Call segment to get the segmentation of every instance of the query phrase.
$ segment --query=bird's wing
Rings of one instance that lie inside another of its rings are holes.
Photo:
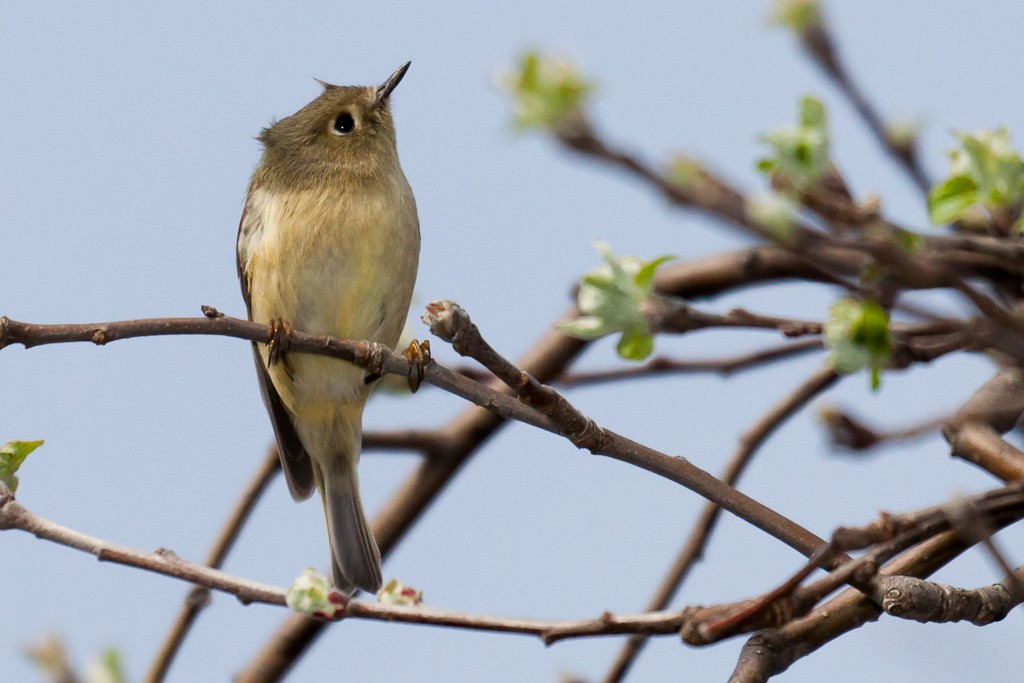
[[[261,394],[271,419],[279,450],[280,460],[290,494],[294,500],[304,500],[310,497],[315,487],[311,460],[299,438],[291,419],[268,373],[256,344],[252,343],[252,348]],[[248,201],[241,217],[237,239],[236,262],[239,280],[249,319],[252,319],[251,295],[245,266],[250,256],[251,244],[262,230],[259,216],[250,211]]]

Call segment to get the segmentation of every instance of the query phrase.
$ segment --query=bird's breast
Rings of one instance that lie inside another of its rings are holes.
[[[238,252],[249,283],[251,318],[259,323],[282,317],[296,330],[348,339],[377,341],[393,347],[397,341],[406,317],[416,275],[419,249],[419,232],[414,200],[404,181],[397,187],[355,194],[314,189],[280,193],[254,188],[248,197]],[[284,367],[271,368],[271,376],[287,406],[299,400],[336,400],[363,395],[363,371],[337,360],[305,354],[291,354]]]

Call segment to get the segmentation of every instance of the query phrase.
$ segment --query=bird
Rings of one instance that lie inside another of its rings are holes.
[[[418,269],[420,234],[415,198],[399,162],[390,97],[410,66],[408,61],[378,86],[338,86],[320,81],[322,93],[295,113],[272,123],[257,136],[264,150],[249,183],[237,237],[237,270],[249,319],[272,326],[268,342],[252,344],[261,394],[271,420],[288,489],[294,501],[306,500],[317,490],[323,504],[330,547],[333,586],[350,595],[358,589],[375,594],[382,586],[381,559],[360,500],[357,466],[362,443],[362,415],[372,387],[364,369],[341,360],[319,355],[284,352],[291,330],[396,346],[405,324]]]

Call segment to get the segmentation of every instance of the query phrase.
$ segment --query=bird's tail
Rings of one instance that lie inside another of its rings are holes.
[[[370,593],[376,593],[382,586],[381,561],[379,551],[364,514],[359,493],[356,457],[340,454],[325,463],[316,463],[315,467],[317,482],[323,501],[332,556],[332,577],[334,585],[339,589],[351,593],[355,587]]]

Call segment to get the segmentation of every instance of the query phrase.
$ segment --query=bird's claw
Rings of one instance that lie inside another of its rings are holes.
[[[291,340],[292,328],[290,324],[281,318],[275,318],[270,321],[270,332],[267,345],[268,349],[268,355],[267,364],[268,368],[283,359],[284,355],[290,346]]]
[[[414,339],[402,353],[403,357],[408,361],[410,365],[408,379],[409,387],[411,392],[415,393],[418,389],[425,375],[426,368],[431,361],[431,353],[429,340],[425,340],[421,343]]]

